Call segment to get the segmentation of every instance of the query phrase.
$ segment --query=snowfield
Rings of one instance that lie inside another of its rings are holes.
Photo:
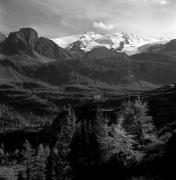
[[[63,48],[70,49],[74,46],[76,42],[81,42],[79,43],[79,48],[86,52],[90,51],[91,50],[96,47],[100,47],[103,46],[109,49],[114,49],[119,52],[123,52],[129,55],[135,54],[139,52],[138,48],[144,45],[149,44],[161,43],[166,42],[161,38],[157,39],[151,38],[144,38],[133,34],[129,34],[121,32],[110,34],[104,35],[106,34],[97,34],[94,32],[87,32],[86,34],[80,35],[67,36],[53,39],[52,40],[61,47]]]

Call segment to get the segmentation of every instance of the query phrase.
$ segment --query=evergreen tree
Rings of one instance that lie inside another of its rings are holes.
[[[46,173],[45,171],[46,176],[46,180],[55,180],[57,179],[56,174],[56,169],[57,171],[56,167],[57,153],[56,154],[54,150],[51,150],[48,157],[47,156],[46,167]]]
[[[91,115],[89,114],[91,118],[92,119],[86,119],[80,120],[77,124],[72,145],[72,150],[73,164],[76,176],[78,179],[82,179],[86,176],[88,177],[91,173],[96,171],[96,170],[102,162],[103,161],[105,161],[107,153],[107,147],[106,149],[107,144],[104,139],[108,136],[107,118],[104,118],[102,112],[99,108],[96,112],[93,111]]]
[[[130,101],[126,102],[121,105],[120,113],[119,111],[118,117],[116,121],[116,123],[119,123],[128,133],[135,134],[134,116],[134,104]]]
[[[125,164],[129,162],[129,161],[136,160],[141,157],[141,154],[134,150],[134,147],[136,143],[133,135],[130,134],[126,132],[127,131],[123,128],[122,124],[124,120],[121,116],[120,118],[119,116],[118,121],[114,121],[114,123],[109,126],[108,127],[107,123],[104,123],[104,130],[106,133],[101,136],[100,137],[100,141],[102,148],[103,146],[105,150],[106,160],[108,160],[112,158],[112,157],[116,157],[119,161],[121,161]]]
[[[70,179],[71,173],[71,168],[69,160],[69,158],[71,151],[71,146],[72,140],[75,130],[75,123],[76,119],[73,110],[70,108],[69,107],[68,113],[63,121],[62,127],[60,129],[57,139],[56,147],[58,151],[56,165],[57,169],[56,170],[56,175],[58,180],[63,179]]]
[[[34,155],[35,157],[35,152],[30,143],[26,140],[26,142],[24,144],[24,149],[22,153],[23,157],[23,160],[26,167],[26,172],[27,180],[29,180],[33,179],[33,178],[35,171],[35,167],[34,165],[35,159]]]
[[[156,139],[156,137],[154,133],[154,126],[152,122],[152,117],[147,114],[148,112],[148,110],[147,103],[143,103],[139,97],[135,102],[131,102],[131,101],[128,102],[123,104],[121,111],[119,116],[123,119],[124,119],[122,123],[123,128],[129,133],[135,135],[136,138],[140,144],[143,144],[146,140],[155,141]]]
[[[94,124],[94,135],[96,139],[97,143],[97,148],[96,148],[98,151],[96,156],[100,155],[99,156],[100,160],[105,160],[109,157],[107,157],[108,153],[107,153],[110,149],[109,138],[110,126],[109,128],[108,123],[109,121],[107,117],[103,117],[103,114],[101,110],[99,109],[97,109],[96,118]]]
[[[112,156],[116,155],[117,156],[119,160],[124,161],[122,162],[126,163],[130,160],[135,160],[136,158],[136,151],[134,150],[134,146],[136,142],[135,143],[134,136],[126,132],[124,128],[119,124],[113,124],[110,129],[110,132],[109,141],[111,149],[110,151]]]
[[[72,163],[74,167],[74,171],[76,175],[80,177],[83,173],[83,176],[93,170],[90,169],[94,168],[94,165],[97,158],[96,154],[95,156],[97,149],[97,144],[92,132],[92,124],[89,122],[91,121],[81,120],[77,125],[73,140],[72,145]]]
[[[102,111],[98,108],[97,110],[95,119],[93,123],[93,133],[94,135],[98,140],[99,136],[106,136],[108,132],[108,118],[103,116],[103,115]]]
[[[40,146],[39,144],[37,155],[35,156],[35,160],[34,164],[35,168],[35,174],[33,174],[33,176],[35,175],[35,179],[38,180],[45,180],[46,163],[46,161],[47,155],[45,150],[42,144]]]
[[[156,135],[155,137],[154,130],[155,128],[153,124],[153,120],[152,117],[147,114],[148,113],[148,109],[147,104],[142,102],[140,98],[138,98],[134,103],[135,117],[134,115],[135,124],[138,129],[138,135],[141,141],[147,140],[154,141],[156,140]]]

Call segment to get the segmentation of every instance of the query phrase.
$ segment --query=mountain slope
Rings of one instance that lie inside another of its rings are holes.
[[[174,55],[175,57],[176,53],[176,39],[171,40],[169,42],[169,40],[157,43],[156,43],[145,45],[139,48],[140,52],[150,52],[159,53],[163,53],[168,55],[172,55],[170,56]]]
[[[42,37],[40,38],[39,38],[35,45],[35,46],[34,50],[39,53],[39,54],[52,59],[62,60],[66,60],[67,58],[67,60],[72,59],[72,56],[65,50],[61,48],[54,43],[50,40],[46,38]]]
[[[83,60],[88,62],[100,65],[107,67],[116,68],[116,70],[119,70],[119,65],[123,64],[123,66],[127,68],[128,66],[127,59],[128,61],[128,56],[126,54],[122,53],[120,53],[112,49],[109,49],[105,47],[96,47],[90,51],[85,53],[83,57]]]
[[[160,51],[160,52],[174,56],[176,56],[176,39],[175,39],[173,40],[172,40],[164,45],[164,46]]]
[[[11,82],[21,82],[25,80],[27,80],[27,78],[24,78],[24,76],[18,72],[17,72],[13,66],[14,65],[9,62],[10,61],[5,61],[0,59],[0,80],[1,84],[3,81],[4,83]]]
[[[141,54],[137,54],[130,57],[131,61],[131,70],[133,73],[135,80],[135,81],[140,80],[149,82],[153,84],[164,85],[168,84],[173,83],[176,81],[176,58],[173,57],[165,54],[159,53],[139,53]]]

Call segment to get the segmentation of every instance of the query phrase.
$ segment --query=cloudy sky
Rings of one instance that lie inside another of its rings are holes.
[[[139,35],[157,37],[159,36],[176,37],[176,0],[0,0],[0,32],[8,33],[11,31],[15,31],[22,27],[31,27],[36,29],[39,33],[39,35],[49,37],[47,38],[52,38],[74,34],[80,34],[89,31],[94,31],[98,33],[112,33],[120,31],[129,32]]]

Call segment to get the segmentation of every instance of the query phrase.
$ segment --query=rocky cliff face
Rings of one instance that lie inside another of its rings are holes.
[[[0,45],[0,49],[1,53],[6,54],[17,54],[21,52],[27,53],[28,54],[32,54],[32,50],[33,50],[38,39],[38,35],[36,31],[30,28],[24,28],[22,29],[21,29],[17,32],[13,32],[9,34],[8,38]]]
[[[42,56],[53,59],[62,60],[66,59],[70,59],[72,58],[70,54],[65,50],[58,46],[52,41],[46,38],[40,37],[42,38],[39,38],[37,33],[34,29],[30,28],[24,28],[22,29],[21,29],[17,32],[12,32],[8,37],[8,38],[3,41],[0,46],[0,52],[3,54],[9,55],[22,54],[27,54],[31,56],[33,56],[36,52]]]

